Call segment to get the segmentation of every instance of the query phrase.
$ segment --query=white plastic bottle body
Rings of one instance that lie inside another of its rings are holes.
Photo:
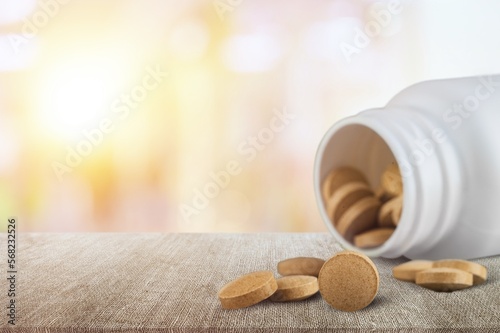
[[[500,254],[500,75],[493,76],[427,81],[409,87],[398,94],[384,108],[368,110],[334,124],[326,134],[319,147],[315,165],[314,185],[321,215],[327,226],[333,234],[345,247],[362,251],[371,256],[396,257],[403,255],[413,259],[463,258],[468,259]],[[321,194],[321,183],[332,168],[348,165],[363,170],[374,189],[379,185],[380,175],[388,164],[397,161],[403,177],[403,210],[399,224],[391,238],[378,248],[365,250],[357,249],[339,235],[329,220]]]

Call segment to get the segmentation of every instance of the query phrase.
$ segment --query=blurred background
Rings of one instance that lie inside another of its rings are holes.
[[[315,151],[324,133],[335,121],[365,109],[383,106],[394,94],[412,83],[429,79],[500,73],[499,2],[483,0],[406,1],[302,0],[298,1],[228,0],[143,1],[131,0],[0,0],[0,229],[5,232],[8,216],[17,216],[20,231],[128,231],[195,232],[325,231],[314,200],[312,177]]]

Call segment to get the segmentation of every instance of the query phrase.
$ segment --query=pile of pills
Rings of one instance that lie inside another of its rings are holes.
[[[403,202],[403,188],[401,175],[397,165],[391,163],[381,175],[381,186],[376,190],[370,188],[367,179],[360,171],[350,167],[342,167],[332,170],[322,184],[322,194],[328,216],[332,223],[340,234],[348,241],[360,248],[370,248],[380,246],[390,237],[397,226],[401,215]]]
[[[414,260],[400,265],[393,268],[393,276],[397,279],[404,281],[413,282],[421,286],[435,291],[446,292],[451,292],[457,290],[468,288],[474,285],[480,284],[486,281],[487,277],[487,269],[482,265],[472,262],[464,260],[451,260],[446,260],[433,261],[419,260]]]
[[[356,311],[364,308],[372,302],[378,293],[380,279],[378,271],[373,262],[364,254],[352,251],[343,251],[335,255],[326,261],[317,258],[307,257],[296,257],[279,262],[277,268],[281,277],[276,279],[272,271],[259,271],[244,275],[228,283],[219,291],[218,296],[223,309],[239,309],[254,305],[267,299],[274,302],[287,302],[304,300],[314,295],[319,291],[324,300],[335,309],[343,311]],[[413,260],[393,268],[393,276],[397,279],[410,282],[432,290],[449,292],[466,288],[485,282],[487,278],[487,269],[483,266],[473,262],[462,260],[441,260],[437,261]]]
[[[237,309],[254,305],[267,299],[274,302],[301,301],[314,295],[319,291],[326,302],[336,309],[344,311],[356,311],[369,305],[377,295],[379,284],[379,274],[373,262],[363,254],[350,251],[343,251],[335,255],[325,262],[321,259],[309,257],[300,257],[288,259],[278,263],[278,273],[283,277],[276,279],[271,271],[259,271],[244,275],[228,283],[219,291],[218,296],[223,308],[228,309]]]

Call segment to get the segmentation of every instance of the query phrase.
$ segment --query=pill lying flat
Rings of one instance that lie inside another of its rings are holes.
[[[373,263],[366,255],[351,251],[344,251],[335,255],[324,264],[320,272],[318,279],[320,293],[327,303],[336,309],[344,311],[354,311],[362,309],[369,305],[373,300],[378,292],[379,282],[379,275],[377,269]]]
[[[381,180],[381,184],[387,194],[391,196],[400,196],[403,192],[402,180],[400,172],[397,164],[390,164],[386,169],[382,175]]]
[[[290,276],[287,276],[277,279],[278,289],[269,299],[276,302],[295,301],[303,300],[308,298],[312,296],[317,293],[319,289],[318,284],[317,278],[313,276],[299,275],[294,275]]]
[[[447,259],[449,260],[441,260],[433,262],[433,267],[437,268],[442,267],[459,269],[471,273],[473,276],[473,283],[474,285],[482,283],[487,280],[487,271],[486,267],[476,263],[464,260],[453,260]]]
[[[416,273],[416,283],[421,286],[435,291],[448,292],[464,289],[473,285],[473,275],[470,273],[462,270],[451,268],[433,268]]]
[[[392,272],[394,278],[404,281],[415,282],[416,276],[417,273],[423,271],[433,268],[433,262],[425,260],[413,260],[408,262],[401,264],[393,268]]]
[[[354,237],[354,246],[361,248],[370,248],[377,247],[383,244],[393,235],[394,229],[392,228],[376,228],[378,229],[373,229],[363,233],[359,234]]]
[[[354,204],[346,210],[339,220],[337,227],[338,232],[348,241],[353,242],[354,236],[368,230],[375,228],[377,224],[377,218],[380,207],[380,201],[374,197],[365,197]]]
[[[322,189],[322,193],[324,201],[327,202],[329,198],[333,195],[334,191],[343,185],[350,182],[362,182],[367,183],[365,176],[359,171],[351,167],[341,167],[333,170],[326,178],[323,183]]]
[[[237,309],[247,307],[258,303],[270,297],[277,290],[278,286],[273,274],[271,271],[260,271],[244,275],[228,283],[219,291],[218,296],[223,308],[228,309]]]
[[[336,225],[341,217],[345,212],[348,208],[361,199],[368,196],[373,196],[374,194],[367,184],[363,182],[350,182],[343,185],[336,190],[331,197],[327,202],[327,213],[334,225]]]
[[[311,257],[295,257],[297,258],[292,258],[279,262],[277,266],[278,273],[284,276],[293,275],[306,275],[313,276],[317,277],[321,268],[325,261],[322,259]]]

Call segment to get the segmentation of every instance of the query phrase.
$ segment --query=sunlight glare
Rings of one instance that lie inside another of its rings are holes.
[[[33,11],[36,6],[36,0],[18,0],[14,1],[8,0],[0,0],[0,24],[9,24],[17,21],[21,21],[25,17]]]
[[[82,63],[75,63],[59,66],[42,77],[43,82],[39,90],[40,94],[38,107],[40,119],[46,130],[56,133],[60,138],[72,140],[81,136],[82,131],[96,125],[101,120],[109,113],[113,99],[117,97],[117,90],[121,83],[120,75],[112,71],[113,67],[101,61],[97,62],[87,61]]]

